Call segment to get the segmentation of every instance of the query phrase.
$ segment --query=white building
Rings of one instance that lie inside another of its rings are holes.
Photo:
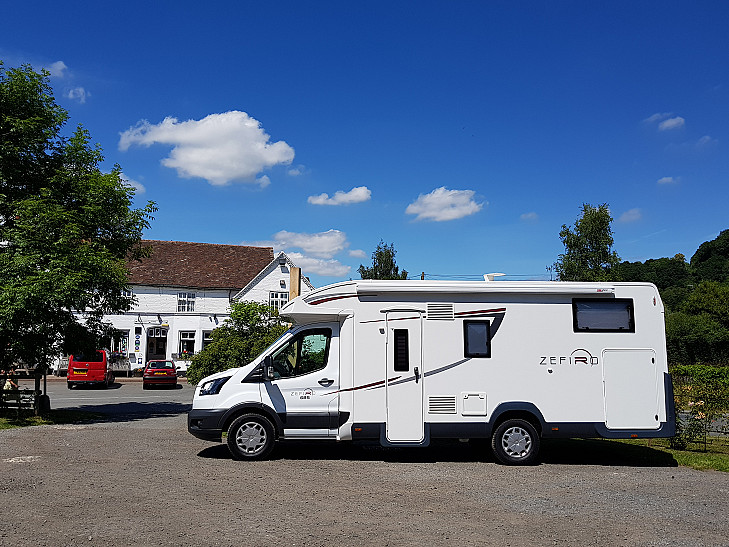
[[[210,341],[212,331],[228,318],[232,301],[254,301],[271,305],[277,309],[289,300],[292,280],[291,271],[295,266],[283,251],[274,257],[272,248],[168,241],[146,241],[142,244],[151,247],[151,256],[140,261],[129,261],[131,290],[138,302],[127,314],[106,316],[105,320],[112,323],[117,333],[110,346],[119,361],[116,367],[120,371],[142,367],[150,359],[174,359],[179,369],[186,370],[187,360]],[[301,276],[299,291],[302,295],[314,289],[307,278]]]

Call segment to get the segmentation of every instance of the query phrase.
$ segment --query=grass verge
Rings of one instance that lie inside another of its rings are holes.
[[[0,430],[41,425],[50,425],[71,424],[100,419],[103,415],[98,413],[81,411],[58,409],[49,412],[42,416],[36,416],[30,411],[21,411],[19,417],[16,410],[0,411]]]

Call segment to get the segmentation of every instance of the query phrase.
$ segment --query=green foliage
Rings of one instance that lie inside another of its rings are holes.
[[[231,316],[221,326],[212,332],[212,341],[200,352],[193,357],[187,372],[188,381],[196,385],[203,378],[217,372],[245,365],[251,361],[287,330],[276,313],[267,306],[256,302],[236,302],[231,305]]]
[[[100,147],[92,145],[89,133],[79,126],[69,139],[60,133],[68,117],[67,112],[55,103],[47,72],[37,73],[28,66],[6,70],[0,62],[0,272],[0,343],[4,350],[0,357],[2,369],[18,361],[33,366],[45,366],[52,355],[92,349],[108,329],[101,321],[103,315],[127,311],[134,301],[121,293],[127,286],[126,256],[133,254],[157,207],[151,202],[143,209],[131,209],[134,192],[121,178],[121,167],[115,166],[111,173],[103,173],[99,167],[103,159]],[[77,310],[84,316],[81,323],[75,314]]]
[[[703,280],[723,282],[729,281],[729,230],[724,230],[713,240],[702,243],[697,250],[691,259],[691,265],[695,272],[698,279]]]
[[[408,273],[406,270],[399,271],[399,267],[396,265],[394,244],[387,245],[381,240],[376,249],[372,254],[372,267],[367,267],[360,265],[358,269],[361,279],[400,280],[407,279]]]
[[[669,364],[693,364],[697,363],[710,364],[726,364],[729,353],[729,330],[708,314],[693,315],[682,312],[677,312],[666,315],[666,341]]]
[[[620,279],[633,281],[648,282],[655,284],[661,292],[668,288],[686,287],[693,282],[693,278],[690,266],[682,254],[678,254],[671,258],[650,259],[645,262],[623,262],[615,266],[615,271]]]
[[[700,365],[677,365],[670,368],[673,377],[675,401],[677,417],[677,433],[671,440],[671,448],[684,449],[690,444],[700,442],[706,446],[707,439],[710,433],[727,433],[725,423],[720,420],[729,410],[729,367],[715,367]]]
[[[565,253],[560,255],[554,266],[561,281],[607,281],[614,280],[616,274],[612,270],[619,262],[619,258],[616,252],[611,249],[614,242],[611,226],[612,218],[607,204],[602,204],[596,207],[589,204],[583,204],[581,216],[575,222],[573,231],[568,225],[563,225],[559,235],[565,249]]]

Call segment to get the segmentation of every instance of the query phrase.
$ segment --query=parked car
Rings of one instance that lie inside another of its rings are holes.
[[[175,388],[177,384],[177,370],[176,372],[174,361],[170,360],[150,360],[145,367],[143,375],[143,389],[147,389],[153,385],[162,385],[171,386]]]
[[[70,356],[67,373],[67,386],[70,390],[73,386],[86,385],[99,385],[106,388],[114,382],[114,374],[109,362],[106,350],[98,350],[90,355],[79,354]]]

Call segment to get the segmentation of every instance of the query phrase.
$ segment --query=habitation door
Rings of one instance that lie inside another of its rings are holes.
[[[387,333],[386,342],[386,437],[389,442],[421,442],[424,438],[423,408],[422,333],[422,311],[387,311],[386,316]]]
[[[609,349],[603,351],[603,372],[606,426],[611,429],[657,429],[660,424],[658,420],[658,378],[656,373],[655,352],[650,349]]]

